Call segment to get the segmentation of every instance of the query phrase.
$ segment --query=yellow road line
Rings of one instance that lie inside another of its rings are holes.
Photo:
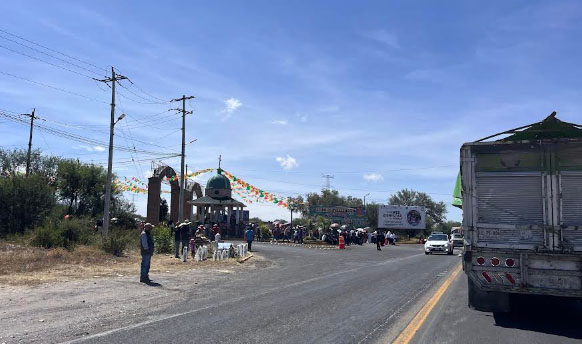
[[[426,320],[428,316],[439,301],[442,297],[447,289],[460,272],[461,271],[461,267],[460,263],[457,267],[445,281],[436,292],[417,314],[404,330],[392,343],[395,344],[408,344],[422,325]]]

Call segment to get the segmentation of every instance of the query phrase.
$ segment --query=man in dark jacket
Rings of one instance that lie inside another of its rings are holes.
[[[380,250],[381,252],[381,246],[382,246],[385,239],[384,235],[382,231],[378,231],[377,238],[377,250]]]
[[[149,273],[151,262],[151,258],[154,252],[154,242],[151,233],[153,227],[150,223],[146,223],[144,228],[140,235],[141,256],[142,256],[141,266],[140,283],[150,283]]]
[[[175,258],[180,258],[180,224],[179,224],[175,226],[174,225],[172,229],[174,233],[175,249]]]
[[[252,249],[251,248],[254,237],[254,232],[251,226],[247,227],[245,234],[245,238],[247,242],[248,246],[248,251],[252,253]]]
[[[187,255],[187,251],[186,253],[183,252],[184,248],[188,248],[190,237],[190,222],[189,220],[185,220],[182,224],[180,228],[180,237],[182,245],[181,249],[183,255]]]

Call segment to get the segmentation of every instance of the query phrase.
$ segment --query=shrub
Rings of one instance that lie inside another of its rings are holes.
[[[51,248],[60,246],[61,241],[57,232],[57,228],[50,226],[42,226],[36,228],[33,233],[32,238],[31,244],[35,246],[46,248]]]
[[[93,243],[95,239],[95,234],[91,232],[90,219],[80,218],[63,221],[46,221],[44,225],[37,228],[33,231],[31,245],[47,248],[62,247],[71,250],[78,244],[83,244],[85,245]]]
[[[152,234],[156,253],[172,253],[174,249],[174,242],[172,232],[170,227],[166,226],[160,224],[152,230]]]
[[[263,223],[260,223],[258,227],[261,232],[263,240],[270,240],[271,238],[271,233],[267,224]]]
[[[119,257],[122,256],[127,247],[134,242],[139,240],[139,236],[135,236],[132,231],[125,231],[113,228],[107,238],[103,238],[102,242],[101,247],[105,252],[112,254]]]
[[[42,219],[47,215],[56,204],[55,189],[48,183],[47,179],[39,175],[30,175],[28,178],[23,175],[13,175],[15,176],[0,177],[0,236],[5,236],[12,233],[23,233],[25,229],[30,228],[42,223]]]

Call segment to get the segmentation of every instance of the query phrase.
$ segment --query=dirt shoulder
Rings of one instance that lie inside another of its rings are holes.
[[[27,246],[20,244],[0,241],[0,285],[36,285],[44,283],[73,281],[74,280],[108,277],[139,276],[141,257],[137,250],[130,250],[122,257],[116,257],[91,246],[78,246],[72,252],[61,248],[47,249]],[[152,257],[151,274],[170,273],[198,268],[205,269],[227,268],[239,264],[234,260],[197,262],[190,257],[185,263],[169,254],[157,254]]]
[[[139,256],[131,253],[126,257],[83,258],[76,254],[70,256],[65,254],[55,259],[56,253],[39,252],[35,249],[17,248],[26,250],[26,257],[33,257],[29,263],[12,265],[21,268],[18,272],[6,273],[8,269],[4,266],[0,278],[0,303],[2,307],[0,314],[0,343],[62,342],[146,319],[152,315],[170,311],[183,300],[193,297],[199,297],[206,302],[212,302],[216,296],[212,291],[224,284],[244,277],[248,272],[271,267],[272,263],[257,254],[242,264],[235,260],[196,262],[192,260],[184,263],[168,255],[154,255],[150,275],[159,285],[154,287],[139,283]],[[89,248],[78,250],[88,256],[95,253]],[[47,265],[56,261],[60,262],[47,270]],[[2,248],[4,256],[6,248]]]

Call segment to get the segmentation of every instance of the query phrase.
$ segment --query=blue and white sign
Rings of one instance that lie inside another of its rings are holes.
[[[395,229],[420,229],[425,228],[426,220],[426,209],[422,206],[410,206],[388,205],[380,205],[378,209],[378,228]]]

